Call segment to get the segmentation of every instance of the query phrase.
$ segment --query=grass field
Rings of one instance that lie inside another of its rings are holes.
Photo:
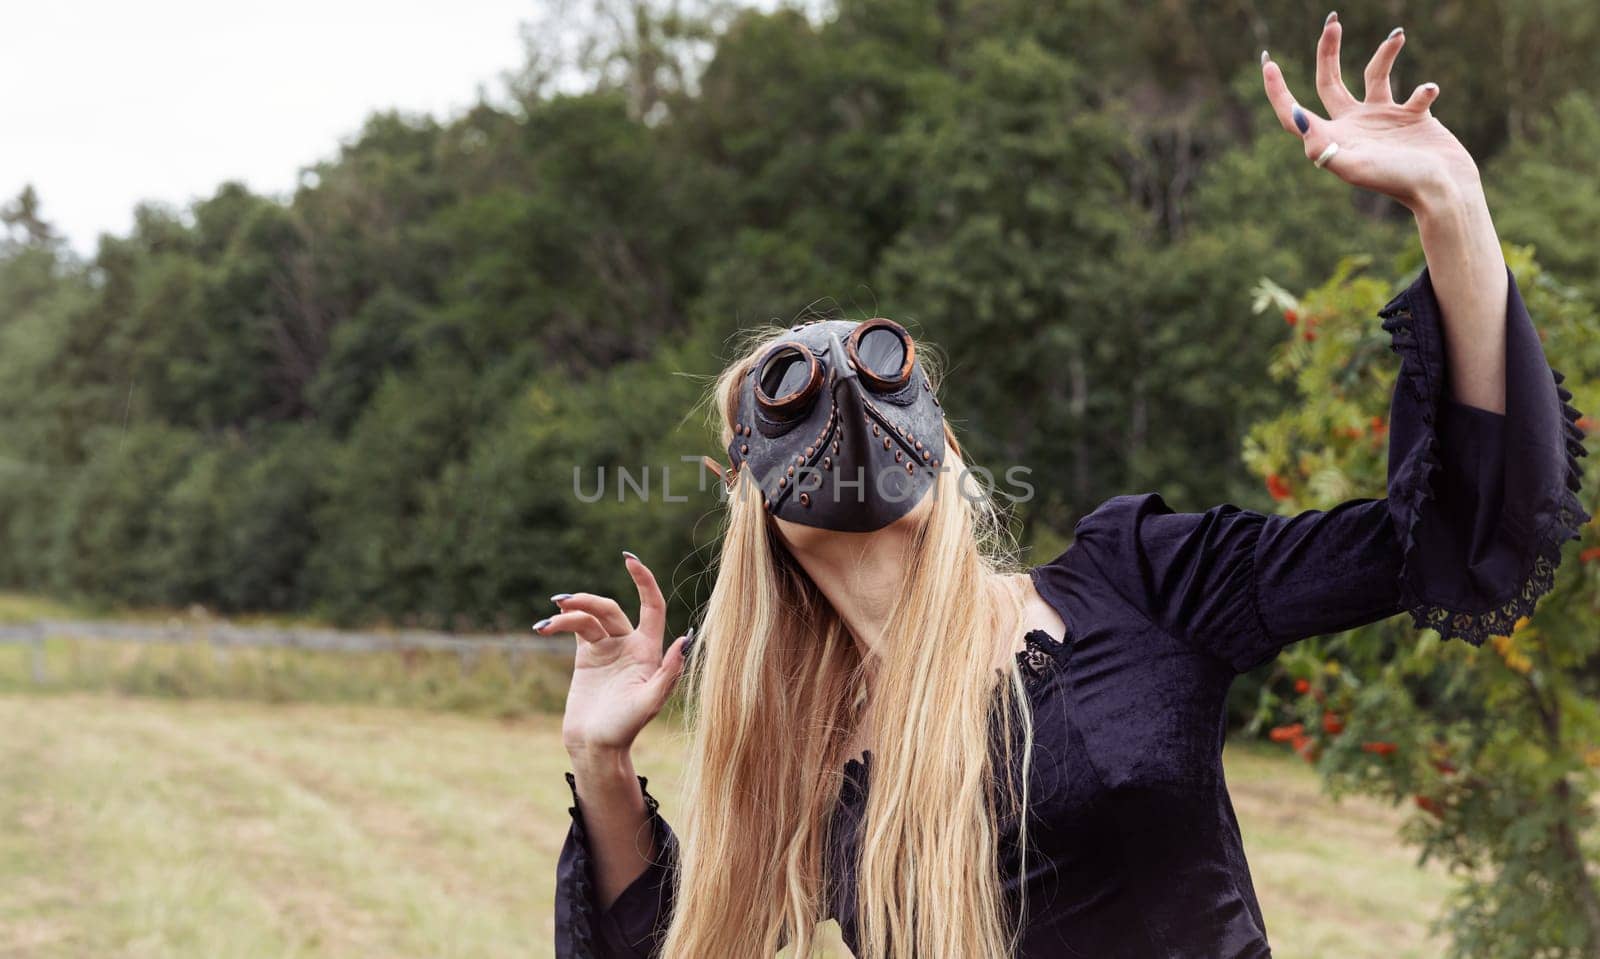
[[[86,695],[0,696],[0,956],[388,956],[465,957],[550,955],[553,863],[566,830],[568,798],[556,716],[509,721],[383,708],[162,701]],[[1366,802],[1329,803],[1299,760],[1255,748],[1229,750],[1228,773],[1276,954],[1282,957],[1422,957],[1443,951],[1424,931],[1447,886],[1442,876],[1414,868],[1412,854],[1394,840],[1398,813]],[[669,729],[653,729],[639,746],[638,763],[670,818],[675,808],[675,758],[680,744]]]

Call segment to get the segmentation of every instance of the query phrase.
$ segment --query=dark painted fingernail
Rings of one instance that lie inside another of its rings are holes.
[[[1261,53],[1260,63],[1264,67],[1269,61],[1269,52],[1264,48]]]
[[[552,602],[559,603],[571,598],[573,594],[567,593],[559,593],[549,597]]]
[[[1391,32],[1386,39],[1392,39],[1399,34],[1403,33],[1403,27],[1395,27]]]
[[[1325,27],[1330,24],[1334,23],[1337,19],[1337,11],[1330,11],[1330,12],[1325,19]]]
[[[1297,105],[1293,107],[1292,114],[1293,120],[1302,135],[1308,131],[1309,127],[1309,116]]]
[[[544,629],[550,624],[552,618],[545,618],[533,625],[532,630],[536,632],[542,631]]]
[[[622,553],[625,557],[630,558],[636,561],[639,561],[639,558],[633,553],[624,549]]]

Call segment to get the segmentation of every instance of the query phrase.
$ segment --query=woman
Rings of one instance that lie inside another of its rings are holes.
[[[693,657],[684,635],[662,654],[665,602],[647,566],[625,553],[642,604],[636,625],[611,598],[566,593],[536,630],[579,637],[564,726],[575,806],[557,876],[558,955],[754,956],[812,947],[816,922],[836,917],[852,950],[863,956],[1267,956],[1270,950],[1222,773],[1224,703],[1231,680],[1295,641],[1410,612],[1417,623],[1475,643],[1505,631],[1549,588],[1562,545],[1588,517],[1575,499],[1580,433],[1503,259],[1471,157],[1428,110],[1439,89],[1426,83],[1401,105],[1391,101],[1388,71],[1405,38],[1397,28],[1370,59],[1364,102],[1350,95],[1338,73],[1340,25],[1330,13],[1319,43],[1317,86],[1329,119],[1298,106],[1265,51],[1263,80],[1278,117],[1321,169],[1400,200],[1416,215],[1428,267],[1380,312],[1402,364],[1392,404],[1388,495],[1286,517],[1222,506],[1176,514],[1154,493],[1112,497],[1078,522],[1072,547],[1051,561],[1019,574],[996,549],[992,511],[974,487],[913,342],[891,321],[810,323],[767,339],[725,371],[715,394],[730,461],[728,519],[716,582]],[[691,709],[685,816],[674,833],[633,768],[628,748],[688,665]]]

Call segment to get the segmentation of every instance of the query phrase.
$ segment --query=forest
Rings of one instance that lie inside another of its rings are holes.
[[[1269,114],[1255,59],[1268,46],[1306,96],[1319,10],[1290,2],[1219,5],[845,0],[824,13],[681,3],[618,5],[570,56],[534,28],[525,68],[460,116],[374,115],[284,198],[225,183],[191,207],[141,206],[133,229],[77,256],[50,228],[49,199],[28,189],[5,205],[0,294],[0,585],[120,604],[311,613],[338,621],[478,628],[524,624],[558,588],[621,585],[618,548],[668,565],[680,611],[700,601],[716,500],[699,490],[686,503],[579,501],[573,479],[718,452],[702,400],[743,330],[820,316],[897,318],[952,360],[944,388],[956,427],[981,463],[1031,468],[1036,495],[1013,510],[1019,541],[1042,552],[1059,545],[1075,518],[1116,492],[1159,488],[1177,508],[1272,504],[1265,487],[1239,467],[1243,432],[1288,397],[1264,372],[1284,322],[1250,305],[1261,278],[1292,289],[1327,275],[1341,256],[1363,254],[1399,284],[1415,232],[1403,207],[1318,174]],[[1592,294],[1600,255],[1594,45],[1600,14],[1585,4],[1456,2],[1406,9],[1416,37],[1396,68],[1402,93],[1426,79],[1445,90],[1434,112],[1478,157],[1503,239],[1533,245],[1546,269]],[[1397,11],[1368,8],[1343,13],[1351,50],[1383,37]]]

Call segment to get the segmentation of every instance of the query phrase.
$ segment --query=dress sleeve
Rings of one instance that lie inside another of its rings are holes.
[[[555,901],[555,952],[558,959],[641,959],[658,955],[671,915],[677,859],[677,839],[659,811],[659,802],[648,792],[646,777],[639,776],[658,855],[607,909],[600,909],[592,883],[591,861],[584,821],[578,802],[574,776],[569,771],[565,777],[573,798],[570,828],[558,859]]]
[[[1111,498],[1078,523],[1076,539],[1101,577],[1152,623],[1243,672],[1273,657],[1284,645],[1307,637],[1342,631],[1407,611],[1417,626],[1480,645],[1488,636],[1508,634],[1519,617],[1531,614],[1538,598],[1551,589],[1563,546],[1590,518],[1578,501],[1583,436],[1561,374],[1550,367],[1510,270],[1507,303],[1506,412],[1497,414],[1451,399],[1439,306],[1427,268],[1378,313],[1402,364],[1391,400],[1387,498],[1349,500],[1326,510],[1308,510],[1292,516],[1258,513],[1226,503],[1198,513],[1175,513],[1156,492]]]

